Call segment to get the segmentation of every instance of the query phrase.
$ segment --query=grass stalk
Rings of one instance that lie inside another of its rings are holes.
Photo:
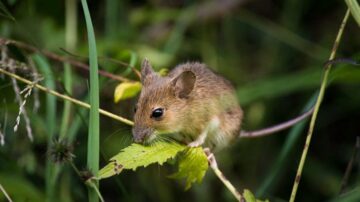
[[[50,94],[46,94],[46,123],[47,128],[48,136],[47,140],[48,150],[55,135],[56,127],[56,97]],[[46,201],[54,201],[56,193],[56,182],[55,184],[58,169],[56,165],[52,162],[50,158],[47,158],[46,167],[46,179],[45,177],[46,185]],[[35,63],[39,69],[44,78],[45,86],[50,89],[55,89],[55,84],[54,75],[49,64],[45,58],[37,54],[32,57]]]
[[[65,3],[65,8],[66,6],[65,13],[65,48],[70,51],[74,51],[76,46],[77,38],[77,0],[66,0]],[[70,124],[71,116],[71,102],[65,100],[64,105],[62,120],[60,130],[60,137],[61,139],[65,138],[66,134],[68,133],[68,129]],[[64,65],[64,87],[67,93],[68,92],[70,96],[72,93],[72,73],[71,66],[67,61]]]
[[[81,0],[83,10],[85,18],[88,37],[89,54],[90,72],[90,105],[91,103],[90,111],[89,126],[88,137],[87,160],[87,167],[93,174],[97,173],[99,169],[100,139],[99,107],[99,87],[98,66],[96,45],[95,36],[91,18],[90,14],[86,0]],[[95,187],[89,187],[89,202],[95,202],[99,201],[98,193],[96,191],[98,186],[98,182],[94,182]]]
[[[322,101],[324,96],[325,90],[327,84],[328,78],[331,68],[332,64],[328,64],[330,65],[325,66],[325,70],[321,84],[320,90],[319,93],[311,119],[310,124],[307,135],[305,145],[303,151],[297,171],[290,198],[289,202],[294,202],[301,177],[308,151],[310,145],[313,132],[315,125],[316,120],[319,110]],[[333,60],[335,58],[337,50],[341,40],[344,29],[350,14],[350,10],[348,9],[344,17],[340,27],[337,35],[330,55],[329,60]]]
[[[0,190],[5,196],[8,201],[8,202],[12,202],[12,200],[9,195],[0,183]]]

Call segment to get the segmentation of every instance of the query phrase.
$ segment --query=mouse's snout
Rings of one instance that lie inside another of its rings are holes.
[[[143,126],[134,126],[132,130],[134,142],[139,143],[143,143],[148,137],[152,135],[153,131],[153,130],[154,129]]]

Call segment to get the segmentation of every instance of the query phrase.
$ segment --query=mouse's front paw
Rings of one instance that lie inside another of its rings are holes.
[[[190,147],[197,147],[201,146],[204,142],[205,141],[194,140],[196,141],[191,142],[186,146]]]

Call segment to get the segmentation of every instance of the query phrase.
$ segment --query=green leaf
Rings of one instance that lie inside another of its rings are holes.
[[[182,145],[172,142],[171,143],[167,142],[156,142],[150,146],[146,146],[135,143],[124,149],[119,153],[110,159],[111,162],[103,168],[98,172],[97,179],[102,179],[107,178],[120,173],[124,169],[130,169],[135,170],[139,167],[145,167],[153,163],[157,163],[161,165],[169,159],[175,157],[178,152],[185,150],[186,146]]]
[[[122,100],[133,97],[139,93],[141,89],[142,86],[140,82],[122,82],[124,83],[120,83],[115,89],[114,96],[114,102],[116,103]]]
[[[166,76],[168,74],[169,70],[167,68],[163,68],[159,70],[158,73],[160,76]]]
[[[178,178],[176,179],[186,178],[186,185],[185,190],[188,190],[194,182],[201,183],[202,180],[208,168],[208,162],[207,157],[202,148],[201,147],[198,147],[194,148],[190,148],[187,150],[180,156],[179,161],[179,167],[178,171],[170,176],[172,178]]]
[[[269,200],[265,199],[267,200],[262,200],[256,199],[255,195],[249,190],[248,189],[244,189],[243,196],[244,197],[246,202],[269,202]]]
[[[256,198],[252,192],[250,190],[246,189],[245,189],[243,193],[243,197],[245,198],[246,202],[256,202]]]

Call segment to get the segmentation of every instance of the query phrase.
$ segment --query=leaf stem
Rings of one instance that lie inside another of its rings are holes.
[[[331,69],[331,64],[327,65],[329,66],[325,66],[325,70],[319,93],[311,119],[305,144],[303,151],[298,168],[290,198],[289,202],[294,202],[301,177],[302,171],[304,166],[311,140],[316,120],[319,110],[325,91],[329,74]],[[333,60],[335,57],[341,38],[347,21],[349,17],[350,12],[348,8],[347,10],[340,27],[336,38],[330,55],[329,60]]]

